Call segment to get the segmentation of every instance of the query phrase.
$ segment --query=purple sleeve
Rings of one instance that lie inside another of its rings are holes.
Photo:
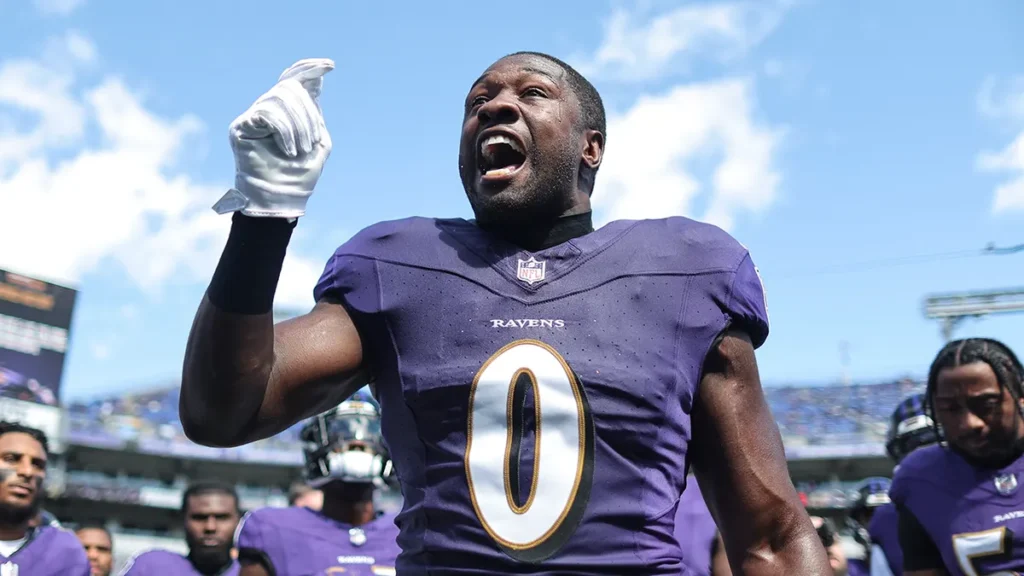
[[[730,316],[734,326],[744,330],[751,338],[754,348],[760,347],[766,341],[769,331],[769,321],[764,287],[760,275],[748,253],[740,263],[734,274],[730,296],[726,311]]]
[[[236,529],[235,540],[235,546],[238,551],[239,562],[243,564],[263,564],[270,572],[274,567],[268,555],[266,539],[263,532],[260,517],[252,512],[248,512],[243,518]]]
[[[326,264],[324,271],[314,290],[314,299],[318,302],[325,298],[329,298],[341,302],[351,311],[370,313],[376,311],[378,300],[376,265],[374,260],[364,256],[353,255],[347,251],[348,243],[337,251]]]
[[[147,569],[147,557],[148,552],[142,552],[131,557],[122,569],[119,576],[145,576],[150,573]]]
[[[72,563],[72,569],[68,572],[73,575],[84,576],[91,576],[91,566],[83,548],[81,552]]]
[[[61,573],[73,576],[90,576],[91,568],[85,551],[77,537],[62,528],[52,528],[58,532],[46,553],[61,565],[65,571]]]
[[[235,541],[235,547],[239,549],[245,549],[264,550],[264,540],[258,519],[254,517],[252,512],[245,515],[240,522],[236,530]]]

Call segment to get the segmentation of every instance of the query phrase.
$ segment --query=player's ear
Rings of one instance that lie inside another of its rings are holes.
[[[596,130],[585,130],[583,136],[583,144],[582,159],[583,163],[591,169],[596,171],[599,167],[603,159],[605,139],[603,134]]]

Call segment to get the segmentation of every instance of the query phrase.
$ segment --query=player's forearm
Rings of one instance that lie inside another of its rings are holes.
[[[818,535],[808,522],[806,528],[802,524],[788,529],[782,528],[776,529],[771,539],[748,548],[738,564],[739,568],[738,574],[749,576],[778,576],[799,574],[809,576],[831,576],[833,571]],[[731,563],[736,566],[736,562]]]
[[[249,218],[236,214],[233,219],[232,230],[213,279],[196,315],[186,349],[179,409],[185,433],[197,443],[216,446],[231,446],[249,442],[274,369],[274,350],[273,299],[293,225],[283,220]]]

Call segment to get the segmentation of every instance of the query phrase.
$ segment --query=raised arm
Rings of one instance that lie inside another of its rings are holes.
[[[349,316],[340,303],[321,299],[310,314],[273,326],[272,303],[295,221],[302,215],[333,146],[318,102],[324,75],[335,67],[330,59],[308,59],[297,62],[283,72],[274,86],[232,122],[228,133],[236,165],[235,186],[213,206],[219,214],[234,213],[229,238],[215,273],[193,323],[185,355],[179,411],[185,433],[196,443],[212,446],[235,446],[275,434],[301,419],[325,410],[354,392],[363,382],[354,377],[362,362],[362,344]]]
[[[322,299],[308,314],[274,325],[272,317],[273,298],[292,226],[288,221],[268,218],[250,218],[236,213],[227,245],[210,286],[197,312],[188,341],[183,370],[179,412],[186,436],[198,443],[213,446],[236,446],[275,434],[302,419],[328,409],[356,391],[366,381],[358,371],[363,361],[360,337],[342,304]]]
[[[825,550],[790,480],[780,435],[763,396],[752,343],[746,332],[729,330],[712,349],[707,358],[692,421],[694,440],[691,444],[693,466],[707,503],[719,526],[730,564],[737,572],[750,576],[786,575],[823,576],[832,574]]]

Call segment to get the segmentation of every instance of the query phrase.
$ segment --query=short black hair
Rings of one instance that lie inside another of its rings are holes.
[[[596,88],[581,74],[569,64],[554,56],[544,53],[532,51],[520,51],[508,55],[504,58],[519,56],[533,56],[547,60],[563,69],[567,76],[567,81],[580,103],[583,127],[587,130],[595,130],[601,134],[604,142],[607,143],[606,114],[602,99]],[[596,174],[596,169],[589,174],[584,174],[588,179],[588,185],[591,192],[593,188],[593,181]]]
[[[39,429],[22,424],[18,422],[0,421],[0,437],[9,433],[22,433],[30,436],[39,442],[42,446],[45,453],[49,456],[49,448],[48,439],[45,433]]]
[[[86,522],[77,525],[74,529],[75,534],[76,533],[87,530],[98,530],[104,532],[111,541],[114,541],[111,533],[103,524],[96,522]]]
[[[949,342],[939,351],[932,363],[929,371],[925,395],[925,410],[927,415],[932,418],[936,433],[940,433],[938,421],[935,415],[934,399],[938,375],[942,370],[966,365],[978,362],[984,362],[993,370],[1000,388],[1008,390],[1017,406],[1018,413],[1024,418],[1024,413],[1019,406],[1019,402],[1024,395],[1024,370],[1019,359],[1010,348],[998,340],[987,338],[968,338]]]
[[[181,510],[182,514],[186,514],[189,499],[194,496],[198,496],[208,494],[222,494],[232,497],[235,503],[235,511],[241,513],[239,498],[236,490],[234,486],[230,484],[216,480],[203,480],[191,483],[185,491],[182,498]]]

